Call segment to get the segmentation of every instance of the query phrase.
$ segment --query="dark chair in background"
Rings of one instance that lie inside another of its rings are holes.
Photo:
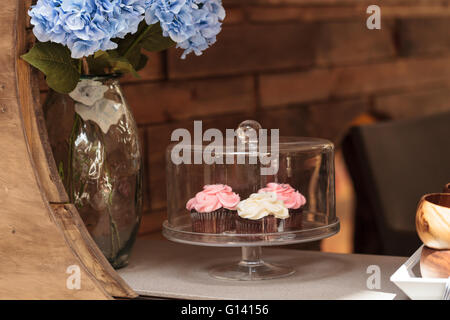
[[[450,113],[442,113],[431,116],[406,120],[385,122],[377,124],[357,127],[353,127],[344,140],[343,145],[344,156],[355,187],[357,202],[356,207],[354,248],[356,253],[366,253],[392,255],[409,256],[422,244],[415,231],[415,214],[417,205],[422,195],[435,192],[441,192],[445,184],[450,182]]]

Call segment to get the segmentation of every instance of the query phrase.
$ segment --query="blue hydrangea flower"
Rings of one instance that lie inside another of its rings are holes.
[[[38,40],[42,42],[50,41],[66,45],[70,49],[73,58],[81,58],[92,54],[99,50],[109,50],[117,48],[117,44],[110,40],[114,38],[122,38],[127,34],[136,32],[139,24],[143,19],[147,0],[38,0],[37,4],[31,7],[29,14],[31,18],[31,24],[34,26],[33,31]]]
[[[145,14],[146,23],[150,25],[159,22],[162,28],[164,36],[169,36],[173,41],[177,42],[177,47],[185,50],[181,58],[184,59],[189,53],[193,52],[197,55],[201,55],[203,51],[216,42],[216,36],[221,30],[221,26],[225,16],[225,11],[220,0],[146,0],[147,8]]]
[[[119,27],[117,31],[116,37],[122,38],[129,33],[134,34],[138,29],[139,23],[144,19],[145,7],[146,0],[120,0],[119,4],[116,8],[115,16],[118,20],[119,24]]]

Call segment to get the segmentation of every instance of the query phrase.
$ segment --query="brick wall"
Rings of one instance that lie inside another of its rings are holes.
[[[204,127],[234,128],[244,119],[256,119],[266,128],[280,128],[282,135],[303,135],[329,138],[338,144],[355,117],[368,113],[381,119],[405,117],[450,110],[450,13],[449,0],[250,0],[224,0],[228,15],[218,42],[201,57],[190,56],[185,60],[179,60],[180,51],[174,49],[164,53],[151,55],[149,64],[141,74],[141,79],[125,78],[123,84],[126,96],[134,112],[145,145],[146,163],[146,184],[145,213],[141,233],[148,233],[159,229],[165,216],[164,151],[169,141],[170,133],[176,128],[191,128],[195,119],[204,121]],[[382,30],[368,30],[366,26],[366,7],[372,3],[381,6]]]

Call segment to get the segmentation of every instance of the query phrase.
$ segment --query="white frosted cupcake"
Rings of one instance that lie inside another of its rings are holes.
[[[247,199],[240,202],[237,207],[238,215],[236,219],[236,232],[240,234],[270,233],[274,233],[278,231],[278,223],[279,219],[285,219],[289,218],[289,213],[283,202],[283,201],[277,199],[276,193],[270,192],[268,193],[254,193]]]

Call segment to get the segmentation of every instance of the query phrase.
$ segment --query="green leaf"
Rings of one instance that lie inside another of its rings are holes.
[[[46,80],[50,88],[61,93],[69,93],[74,90],[80,78],[80,73],[77,67],[77,60],[71,58],[70,50],[66,47],[60,44],[49,42],[42,43],[37,41],[33,48],[27,53],[21,56],[27,62],[41,71],[46,75]]]
[[[117,51],[103,51],[99,50],[94,55],[89,57],[88,60],[89,66],[91,73],[97,74],[101,74],[105,73],[105,69],[109,69],[109,72],[118,73],[124,73],[131,72],[134,76],[139,77],[133,65],[124,57],[120,56]]]
[[[118,55],[120,55],[127,59],[135,69],[135,70],[139,70],[143,68],[142,63],[142,59],[141,47],[137,45],[130,51],[129,51],[127,55],[125,56],[123,52],[122,54],[119,50],[118,53]]]
[[[138,71],[144,68],[146,65],[148,61],[148,57],[146,55],[142,54],[141,53],[139,61],[135,68],[136,70],[137,71]]]
[[[147,25],[144,20],[139,26],[138,31],[134,34],[129,34],[123,39],[118,41],[118,48],[117,50],[121,56],[127,58],[137,71],[145,66],[147,59],[141,52],[141,48],[154,52],[165,50],[175,45],[175,42],[168,37],[163,37],[161,27],[159,23],[151,25]]]
[[[145,50],[153,52],[157,52],[165,50],[177,44],[169,37],[164,37],[162,33],[162,29],[159,23],[156,24],[151,25],[148,32],[146,33],[141,42],[141,45]]]

